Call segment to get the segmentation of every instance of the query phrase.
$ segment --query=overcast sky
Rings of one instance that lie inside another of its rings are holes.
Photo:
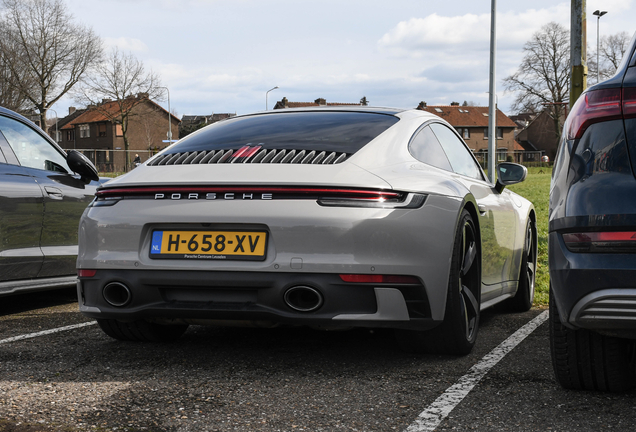
[[[480,105],[487,105],[491,1],[485,0],[184,0],[65,0],[76,20],[92,27],[103,39],[107,48],[114,46],[130,51],[161,77],[163,85],[169,87],[171,107],[178,115],[235,112],[240,114],[264,110],[267,90],[279,86],[269,94],[269,108],[284,96],[290,101],[312,101],[320,97],[330,102],[357,103],[364,96],[375,106],[415,108],[421,100],[431,105],[448,105],[452,101],[473,101]],[[555,20],[570,29],[570,2],[499,0],[497,6],[497,91],[500,109],[508,114],[513,96],[504,92],[501,80],[515,71],[521,59],[523,44],[544,24]],[[597,18],[591,13],[597,9],[609,11],[600,21],[601,36],[626,31],[631,35],[635,32],[636,7],[633,0],[587,0],[588,24],[588,44],[595,46]],[[62,116],[73,102],[65,98],[53,107]]]

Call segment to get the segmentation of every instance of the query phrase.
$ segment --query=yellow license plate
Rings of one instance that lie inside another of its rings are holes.
[[[182,231],[168,230],[162,231],[153,231],[150,252],[150,258],[170,258],[224,260],[264,260],[266,252],[267,233],[258,231]]]

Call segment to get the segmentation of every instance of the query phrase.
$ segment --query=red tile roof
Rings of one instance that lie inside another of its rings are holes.
[[[455,127],[489,127],[489,107],[471,106],[429,106],[421,107],[416,108],[439,116],[443,118]],[[516,124],[507,116],[501,111],[497,109],[496,123],[497,127],[510,127],[515,128]]]
[[[119,110],[119,105],[117,101],[111,101],[99,105],[99,106],[86,109],[86,111],[62,127],[61,129],[74,129],[75,125],[100,122],[107,122],[111,121],[111,118],[116,118]],[[150,103],[161,109],[162,111],[167,112],[164,108],[149,99],[145,99]],[[171,114],[177,121],[181,122],[177,117]]]

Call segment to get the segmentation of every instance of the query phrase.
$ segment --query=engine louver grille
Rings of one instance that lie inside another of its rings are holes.
[[[336,164],[348,159],[348,153],[338,152],[313,151],[290,149],[262,149],[261,146],[245,146],[237,150],[232,149],[222,150],[198,151],[169,154],[158,157],[149,163],[148,166],[171,165],[207,164],[226,163],[298,164]]]

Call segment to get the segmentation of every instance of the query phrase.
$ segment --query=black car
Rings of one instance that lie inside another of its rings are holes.
[[[96,169],[84,155],[75,151],[65,152],[43,131],[26,118],[12,111],[0,107],[0,296],[14,293],[47,289],[72,285],[76,283],[76,266],[79,220],[84,210],[93,198],[96,188],[100,184]]]
[[[554,167],[550,195],[549,236],[550,298],[550,335],[552,362],[557,380],[564,388],[609,391],[623,391],[636,385],[635,365],[636,347],[636,34],[614,77],[589,88],[575,103],[567,119]]]

